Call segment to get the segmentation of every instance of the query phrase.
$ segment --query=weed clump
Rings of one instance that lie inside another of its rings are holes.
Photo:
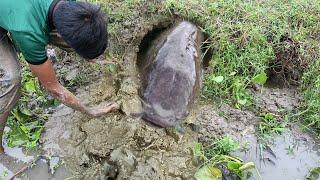
[[[196,144],[193,151],[194,153],[194,159],[197,164],[201,164],[199,169],[195,175],[196,180],[209,179],[229,179],[227,178],[236,179],[248,179],[251,175],[250,170],[255,168],[255,166],[253,162],[244,163],[241,159],[231,156],[230,153],[239,149],[240,147],[239,143],[235,141],[228,136],[225,136],[213,142],[211,145],[204,147],[200,144]]]
[[[280,135],[284,133],[287,129],[288,124],[287,119],[286,117],[284,121],[281,121],[271,113],[266,113],[261,116],[261,121],[258,127],[257,133],[258,139],[262,145],[267,146],[268,144],[271,140],[274,135]]]

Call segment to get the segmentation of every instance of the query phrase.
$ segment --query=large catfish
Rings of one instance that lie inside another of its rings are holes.
[[[142,117],[145,120],[162,127],[174,126],[179,120],[183,119],[187,116],[199,88],[199,87],[201,52],[201,43],[203,39],[202,32],[194,24],[184,21],[162,33],[157,39],[150,43],[150,47],[142,58],[144,62],[139,64],[142,77],[142,95],[144,110]]]

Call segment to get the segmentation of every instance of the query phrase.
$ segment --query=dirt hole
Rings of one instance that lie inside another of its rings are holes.
[[[170,27],[162,27],[160,26],[155,28],[146,34],[142,40],[139,46],[138,56],[137,61],[137,65],[139,69],[143,67],[144,66],[146,62],[145,63],[145,58],[146,54],[150,48],[151,45],[154,40],[163,32],[169,28]]]
[[[280,40],[280,42],[273,47],[275,53],[275,57],[269,64],[268,75],[269,79],[267,85],[270,86],[288,87],[291,86],[298,86],[302,76],[303,72],[306,67],[306,65],[300,57],[300,44],[296,41],[295,41],[287,35],[283,35]]]
[[[172,22],[171,24],[159,25],[155,27],[145,35],[141,42],[139,46],[139,50],[137,56],[137,61],[136,63],[139,71],[141,82],[140,95],[141,97],[141,93],[146,85],[147,80],[144,78],[146,78],[146,74],[150,71],[151,66],[148,65],[152,63],[151,61],[150,63],[148,56],[150,56],[150,54],[148,54],[151,49],[153,42],[154,44],[156,40],[159,39],[160,35],[167,30],[174,24]]]
[[[172,23],[164,25],[160,25],[156,27],[152,30],[147,33],[142,40],[139,46],[139,49],[137,59],[137,67],[139,68],[139,72],[143,77],[143,75],[147,70],[143,67],[146,67],[149,62],[146,61],[146,57],[147,53],[150,49],[150,47],[153,41],[157,39],[161,34],[170,28],[174,25],[174,21]],[[211,43],[209,39],[209,35],[205,34],[204,35],[204,41],[201,48],[202,52],[202,58],[201,56],[202,62],[202,67],[203,69],[207,69],[209,67],[214,51],[210,45]]]
[[[212,60],[213,53],[214,55],[214,50],[211,46],[212,42],[209,39],[209,35],[205,34],[204,35],[204,43],[203,41],[201,49],[202,51],[202,58],[201,56],[202,63],[202,67],[205,71],[210,65],[210,61]]]

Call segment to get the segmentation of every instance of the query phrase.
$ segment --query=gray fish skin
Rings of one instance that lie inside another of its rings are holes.
[[[158,126],[165,127],[175,126],[179,120],[184,119],[188,114],[188,110],[192,105],[199,87],[201,48],[201,43],[203,39],[201,31],[194,24],[184,21],[167,31],[163,33],[161,37],[152,44],[146,57],[148,62],[144,67],[145,73],[143,81],[143,89],[144,111],[142,118]]]

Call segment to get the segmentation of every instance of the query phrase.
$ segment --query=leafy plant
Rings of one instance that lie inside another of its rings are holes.
[[[256,166],[251,162],[245,163],[240,159],[236,157],[231,157],[230,153],[240,148],[240,145],[229,137],[230,136],[226,136],[220,139],[219,139],[210,145],[205,147],[204,147],[199,143],[195,145],[194,150],[194,157],[198,163],[202,161],[202,163],[198,171],[196,172],[195,177],[198,180],[202,180],[211,179],[213,180],[218,179],[222,179],[222,174],[220,166],[224,166],[231,172],[241,179],[247,179],[252,174],[246,171],[252,169]]]
[[[29,69],[26,64],[22,63],[23,67],[22,72],[22,90],[21,88],[22,95],[16,107],[11,113],[11,115],[8,119],[8,126],[11,128],[7,135],[8,141],[8,145],[11,147],[20,146],[25,147],[28,149],[32,149],[37,147],[41,134],[43,130],[43,126],[47,118],[44,108],[57,106],[58,102],[54,100],[42,91],[40,86],[35,77],[33,77]],[[23,56],[19,57],[23,60]]]
[[[261,121],[258,127],[258,136],[259,140],[263,142],[263,143],[267,143],[271,138],[273,135],[277,135],[281,134],[287,130],[287,120],[283,121],[278,120],[272,113],[266,113],[261,116]]]
[[[205,166],[201,168],[196,172],[195,177],[198,180],[218,180],[222,179],[222,173],[220,169],[216,167],[211,165],[206,165],[208,166]]]
[[[262,85],[264,85],[267,81],[268,78],[266,73],[264,72],[263,72],[259,74],[254,77],[253,77],[252,81],[257,84]]]

